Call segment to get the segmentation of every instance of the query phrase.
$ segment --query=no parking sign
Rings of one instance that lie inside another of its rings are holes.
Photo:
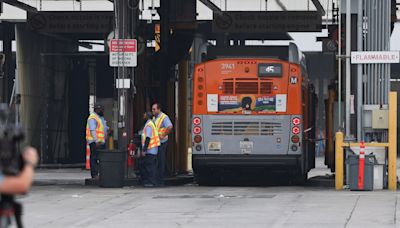
[[[109,63],[111,67],[136,67],[137,65],[137,40],[135,39],[112,39],[110,43],[110,50]]]

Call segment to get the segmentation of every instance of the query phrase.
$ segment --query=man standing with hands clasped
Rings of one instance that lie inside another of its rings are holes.
[[[154,122],[159,134],[161,144],[160,145],[158,149],[157,160],[157,185],[160,186],[164,186],[164,177],[166,158],[166,152],[168,140],[168,136],[171,132],[173,128],[173,127],[172,123],[170,119],[166,114],[161,111],[161,105],[158,103],[154,103],[152,106],[152,112],[154,116]]]
[[[107,129],[106,123],[104,119],[104,110],[103,106],[99,104],[95,104],[94,108],[94,112],[90,114],[87,121],[86,130],[86,140],[90,147],[90,162],[91,178],[98,180],[99,176],[98,149],[105,149],[105,144]]]

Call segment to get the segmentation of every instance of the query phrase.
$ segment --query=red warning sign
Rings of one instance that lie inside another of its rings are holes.
[[[135,39],[112,39],[110,43],[110,56],[109,63],[111,67],[136,67],[137,65],[137,40]]]

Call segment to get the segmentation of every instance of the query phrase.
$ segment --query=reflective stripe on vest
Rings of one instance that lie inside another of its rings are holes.
[[[163,136],[165,135],[165,138],[163,139],[168,139],[168,135],[166,135],[167,128],[161,128],[161,125],[166,117],[167,117],[167,115],[163,113],[160,113],[160,117],[156,119],[155,120],[155,125],[158,131],[159,136],[160,135],[164,135]]]
[[[142,146],[144,146],[147,135],[146,134],[146,127],[150,127],[152,131],[152,135],[151,135],[149,144],[147,149],[152,149],[152,148],[160,146],[160,139],[157,131],[155,125],[152,120],[148,121],[143,129],[142,136]]]
[[[93,141],[94,139],[91,134],[89,125],[89,121],[92,119],[96,120],[97,125],[95,132],[96,130],[96,136],[98,140],[98,142],[104,143],[105,141],[105,137],[104,126],[102,121],[98,116],[97,114],[93,113],[91,113],[88,118],[87,122],[86,131],[86,140],[89,141]]]

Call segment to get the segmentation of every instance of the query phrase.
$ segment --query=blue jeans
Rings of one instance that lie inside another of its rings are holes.
[[[90,167],[91,177],[93,178],[99,175],[99,162],[98,160],[99,154],[97,150],[97,147],[95,142],[89,144],[90,148]]]
[[[143,170],[142,168],[143,173],[142,174],[141,173],[142,177],[143,184],[150,184],[155,185],[157,184],[156,179],[156,175],[157,159],[157,155],[147,154],[143,158]]]
[[[98,150],[101,149],[105,149],[105,144],[102,145],[98,148],[95,142],[89,144],[90,148],[90,167],[91,177],[93,178],[99,175],[99,154]]]

